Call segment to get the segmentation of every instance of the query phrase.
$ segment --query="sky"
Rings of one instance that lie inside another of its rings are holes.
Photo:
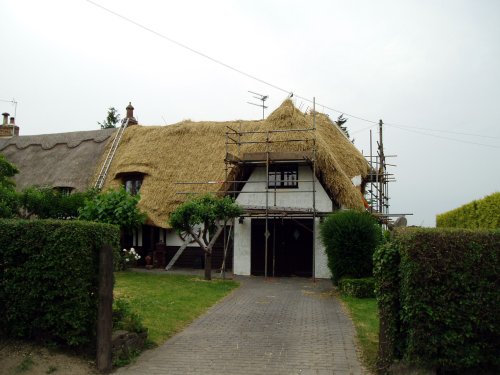
[[[215,121],[260,119],[262,110],[247,103],[254,100],[248,90],[268,96],[266,116],[293,92],[296,106],[304,110],[311,107],[309,100],[317,99],[317,109],[335,119],[342,113],[349,119],[346,124],[359,150],[368,153],[370,126],[376,138],[378,120],[383,119],[385,154],[391,155],[389,171],[397,179],[389,187],[391,213],[414,214],[407,217],[409,225],[434,226],[436,215],[500,190],[500,2],[494,0],[376,1],[296,1],[292,0],[214,1],[44,0],[3,0],[0,4],[0,45],[2,58],[0,64],[0,112],[15,113],[21,135],[53,133],[98,129],[110,106],[117,108],[123,117],[127,103],[132,102],[137,120],[143,125],[166,125],[189,119],[196,121]]]

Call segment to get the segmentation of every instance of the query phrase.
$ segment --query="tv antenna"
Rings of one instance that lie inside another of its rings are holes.
[[[16,118],[17,114],[17,106],[18,102],[14,99],[10,100],[0,99],[1,102],[11,103],[14,107],[14,118]]]
[[[262,118],[264,121],[265,117],[265,109],[269,108],[265,105],[265,102],[268,98],[270,96],[266,95],[263,95],[255,92],[249,91],[247,91],[255,96],[252,97],[259,100],[263,103],[260,104],[249,102],[246,103],[257,106],[262,108]]]

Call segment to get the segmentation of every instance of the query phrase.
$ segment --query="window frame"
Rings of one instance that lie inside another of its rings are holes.
[[[272,164],[269,166],[268,177],[268,189],[298,189],[299,171],[298,164]],[[273,178],[270,177],[273,176]]]
[[[140,192],[143,182],[144,178],[144,174],[140,173],[126,173],[128,174],[123,174],[121,177],[123,185],[126,191],[133,196],[138,195]],[[130,184],[130,186],[126,186]]]

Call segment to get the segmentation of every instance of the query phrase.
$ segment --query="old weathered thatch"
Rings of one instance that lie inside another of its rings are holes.
[[[104,130],[87,131],[53,134],[26,136],[18,136],[7,139],[0,139],[0,152],[5,155],[8,160],[17,166],[20,171],[15,177],[16,187],[20,190],[33,185],[57,187],[67,187],[72,188],[76,191],[84,191],[93,185],[94,179],[94,172],[97,167],[108,140],[115,129],[106,129]]]
[[[171,126],[132,126],[126,129],[119,148],[112,163],[104,188],[120,186],[123,173],[144,173],[144,178],[141,190],[140,208],[148,214],[149,223],[161,227],[168,227],[167,221],[169,215],[188,195],[178,193],[190,191],[194,192],[217,191],[223,188],[224,184],[216,184],[182,185],[177,182],[192,182],[221,181],[225,179],[226,134],[228,127],[240,131],[251,131],[260,132],[270,130],[309,129],[313,128],[313,116],[299,111],[290,100],[286,101],[265,120],[260,121],[198,122],[185,121]],[[308,151],[314,146],[313,137],[317,150],[317,174],[321,182],[334,200],[344,207],[363,209],[362,197],[358,188],[352,185],[351,179],[356,176],[365,177],[368,171],[368,165],[361,154],[327,116],[316,113],[316,138],[311,131],[299,132],[286,132],[245,134],[240,140],[246,142],[261,142],[269,138],[269,143],[253,143],[232,147],[229,152],[241,155],[247,152],[272,151]],[[230,175],[236,175],[235,170]]]

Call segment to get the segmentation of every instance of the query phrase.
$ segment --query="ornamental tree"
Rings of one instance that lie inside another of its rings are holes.
[[[242,208],[230,197],[226,197],[220,198],[210,194],[206,194],[189,200],[180,205],[170,216],[169,223],[179,234],[184,240],[189,234],[193,241],[197,243],[203,251],[205,256],[205,280],[211,280],[211,268],[213,247],[225,227],[230,219],[240,216],[243,212]]]

